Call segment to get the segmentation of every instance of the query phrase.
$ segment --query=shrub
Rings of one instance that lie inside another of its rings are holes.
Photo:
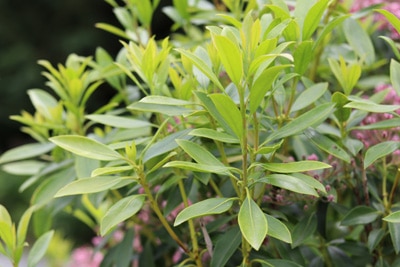
[[[383,31],[373,23],[374,14],[380,14],[399,33],[400,19],[378,5],[352,11],[349,2],[323,0],[271,1],[175,1],[163,10],[175,22],[171,37],[156,41],[151,32],[152,14],[160,1],[131,1],[121,6],[108,0],[124,29],[102,23],[96,26],[123,38],[121,52],[113,60],[104,49],[98,48],[94,58],[85,58],[72,54],[64,65],[52,66],[48,61],[40,61],[51,92],[39,89],[29,90],[28,94],[36,112],[11,117],[24,125],[23,130],[38,142],[11,149],[2,155],[0,162],[8,172],[30,176],[21,187],[21,191],[35,186],[30,208],[20,223],[17,233],[4,207],[0,212],[2,225],[0,250],[17,264],[31,213],[36,236],[42,235],[31,250],[41,249],[32,262],[43,255],[51,236],[51,217],[61,211],[68,211],[100,234],[90,246],[74,252],[94,254],[94,266],[263,266],[386,266],[397,263],[400,249],[398,198],[396,194],[399,180],[399,115],[400,71],[398,43],[389,37],[373,38]],[[115,89],[115,97],[97,111],[88,114],[86,107],[94,90],[101,90],[103,82]],[[377,51],[377,47],[385,47],[387,52]]]

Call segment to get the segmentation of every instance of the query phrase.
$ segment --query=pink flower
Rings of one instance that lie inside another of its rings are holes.
[[[72,252],[72,261],[69,266],[72,267],[99,267],[104,257],[102,253],[98,251],[95,252],[92,247],[84,246],[76,249]]]

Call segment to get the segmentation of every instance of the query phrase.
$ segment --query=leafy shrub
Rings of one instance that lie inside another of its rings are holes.
[[[8,172],[30,176],[21,187],[21,192],[34,185],[31,207],[22,224],[25,230],[32,212],[35,233],[42,236],[38,241],[43,251],[51,236],[51,217],[63,210],[69,212],[97,231],[100,237],[94,239],[92,248],[80,248],[82,252],[95,254],[96,266],[247,266],[386,266],[397,263],[400,249],[398,199],[399,127],[400,61],[397,41],[383,36],[384,43],[371,38],[377,31],[371,15],[382,14],[399,33],[400,20],[387,10],[374,6],[349,13],[351,5],[344,1],[227,1],[175,1],[163,11],[174,20],[174,34],[157,42],[151,35],[152,14],[160,1],[131,1],[122,6],[108,0],[124,29],[102,23],[96,25],[123,38],[121,51],[115,60],[99,47],[94,58],[85,58],[72,54],[64,65],[52,66],[48,61],[40,61],[52,93],[39,89],[27,91],[36,113],[24,112],[11,118],[24,124],[22,130],[38,141],[10,150],[2,155],[0,162]],[[3,241],[0,250],[17,264],[24,235],[16,235],[7,211],[2,207],[1,223],[7,227],[0,234]],[[115,88],[115,95],[105,106],[88,115],[85,108],[94,90],[100,90],[103,82]],[[387,58],[375,48],[385,45],[394,58]]]

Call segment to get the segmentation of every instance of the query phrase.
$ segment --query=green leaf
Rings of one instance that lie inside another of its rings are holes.
[[[357,206],[349,211],[344,217],[341,222],[341,225],[345,226],[349,226],[361,224],[366,224],[374,222],[380,215],[380,213],[376,210],[370,207],[366,206]]]
[[[36,207],[35,206],[31,206],[24,212],[19,221],[17,229],[17,242],[18,246],[23,246],[25,242],[26,236],[28,229],[29,224],[32,214]]]
[[[351,129],[363,130],[380,129],[388,129],[398,127],[400,124],[400,118],[392,118],[394,119],[390,119],[376,122],[376,123],[360,126],[358,126]]]
[[[325,93],[328,88],[328,83],[319,83],[311,86],[305,90],[297,97],[292,106],[291,111],[292,112],[300,110],[304,108],[308,107],[317,100]]]
[[[278,76],[281,71],[286,68],[290,66],[291,65],[278,65],[280,66],[275,66],[265,69],[257,78],[253,83],[253,84],[250,90],[250,97],[249,95],[250,103],[250,112],[253,113],[255,112],[264,98],[267,92],[270,90],[273,83]]]
[[[280,141],[280,142],[272,146],[265,146],[261,147],[256,151],[254,152],[257,154],[266,154],[273,153],[280,148],[283,143],[283,140]]]
[[[3,165],[2,169],[7,172],[12,174],[19,175],[33,175],[37,174],[40,170],[46,166],[48,164],[42,161],[30,160],[23,160],[25,161],[14,162]]]
[[[232,143],[234,144],[239,143],[239,140],[235,137],[228,134],[217,131],[212,129],[204,128],[197,128],[199,129],[195,129],[190,132],[189,135],[207,138],[217,141],[225,143]]]
[[[163,105],[139,101],[131,104],[127,107],[128,109],[133,110],[144,112],[153,112],[158,113],[165,114],[169,116],[179,116],[188,114],[192,112],[193,112],[193,110],[183,107],[179,106],[167,105]]]
[[[107,167],[97,168],[92,171],[90,175],[84,177],[92,176],[90,177],[93,177],[105,175],[109,175],[123,172],[132,170],[133,168],[133,167],[129,165],[125,165],[123,166]],[[81,178],[83,178],[82,176]]]
[[[230,171],[238,171],[235,168],[218,165],[218,166],[214,165],[204,164],[200,164],[191,162],[183,161],[171,161],[164,165],[163,167],[168,167],[184,169],[194,171],[196,172],[213,173],[224,175],[230,175]]]
[[[369,234],[367,244],[368,248],[370,253],[372,253],[381,241],[385,235],[385,230],[381,229],[373,229]]]
[[[313,57],[313,53],[314,51],[312,50],[313,42],[311,41],[303,41],[296,49],[293,54],[295,67],[294,70],[296,74],[302,75],[307,71],[309,64],[311,61]]]
[[[375,60],[375,53],[373,45],[371,40],[368,34],[356,20],[350,17],[345,20],[343,24],[343,28],[346,38],[351,46],[355,52],[361,59],[365,61],[367,65],[372,65]]]
[[[393,87],[398,95],[400,95],[400,63],[399,63],[393,59],[392,59],[390,63],[390,79]]]
[[[201,164],[214,166],[218,166],[225,167],[225,165],[220,161],[204,147],[200,145],[190,141],[186,140],[176,140],[176,141],[181,148],[197,162]]]
[[[50,143],[34,143],[32,144],[28,144],[19,146],[15,148],[9,150],[4,153],[0,158],[0,164],[26,159],[38,156],[40,156],[50,151],[55,147],[54,144]]]
[[[111,206],[107,211],[103,217],[100,224],[100,234],[103,236],[107,234],[113,227],[126,220],[136,214],[142,207],[146,198],[145,195],[135,195],[127,197],[120,200]]]
[[[241,243],[242,236],[240,230],[236,225],[225,232],[218,240],[215,244],[215,247],[213,252],[213,256],[211,259],[211,267],[218,267],[225,266],[228,261],[238,248]]]
[[[229,96],[222,94],[212,94],[208,96],[214,104],[219,114],[232,130],[239,139],[243,136],[243,126],[241,114],[235,103],[233,101]]]
[[[33,105],[38,112],[48,120],[52,120],[53,118],[52,119],[51,109],[55,108],[58,104],[57,100],[55,98],[45,91],[40,89],[32,89],[28,91],[28,94]]]
[[[60,197],[72,195],[84,194],[95,193],[111,189],[122,181],[127,179],[123,178],[114,176],[100,176],[92,178],[85,178],[74,181],[68,184],[62,188],[56,193],[55,197]]]
[[[400,223],[400,211],[395,211],[397,212],[393,212],[387,216],[383,218],[383,220],[391,223]]]
[[[2,205],[0,203],[0,222],[4,222],[5,223],[11,227],[12,225],[12,220],[10,215],[6,208]]]
[[[269,184],[284,189],[302,194],[310,195],[318,197],[319,195],[314,188],[307,183],[298,178],[298,177],[281,174],[272,174],[264,177],[255,181],[258,183],[260,183],[258,182]]]
[[[110,115],[98,114],[94,114],[92,115],[87,115],[86,118],[95,122],[97,122],[106,125],[118,128],[135,128],[150,127],[152,124],[146,121],[139,120],[131,118],[129,118],[118,116]]]
[[[292,239],[291,234],[288,228],[281,221],[270,215],[266,214],[264,215],[266,216],[268,223],[268,235],[272,237],[280,240],[287,243],[292,243]]]
[[[58,136],[50,138],[49,140],[66,150],[81,156],[99,160],[109,161],[123,158],[122,156],[114,150],[103,144],[95,140],[91,139],[87,137],[74,135],[61,135],[63,136]]]
[[[332,96],[331,100],[332,100],[333,103],[336,103],[336,109],[334,113],[334,114],[339,121],[342,122],[346,122],[349,118],[351,114],[351,110],[350,108],[346,108],[344,107],[349,101],[347,97],[347,96],[340,92],[335,92]]]
[[[379,10],[374,10],[380,13],[385,16],[388,21],[389,21],[399,34],[400,34],[400,20],[397,16],[390,12],[384,9],[377,9]]]
[[[273,172],[284,173],[288,173],[303,172],[307,171],[323,169],[327,168],[331,168],[331,166],[323,162],[307,160],[308,161],[302,161],[283,163],[267,163],[257,164],[257,166],[259,166],[263,167],[263,168]]]
[[[312,129],[309,129],[304,133],[311,142],[322,150],[348,163],[350,163],[351,158],[349,154],[341,147],[335,142],[328,137],[325,136]]]
[[[292,248],[295,248],[303,244],[304,241],[308,238],[314,235],[315,232],[317,228],[317,218],[314,212],[311,216],[304,216],[302,220],[298,223],[295,226],[292,231],[292,237],[293,241],[292,244]]]
[[[238,215],[238,223],[242,234],[247,241],[255,250],[259,250],[268,232],[268,223],[267,219],[262,211],[252,198],[247,195],[247,196],[241,205]]]
[[[306,40],[310,39],[320,23],[322,17],[324,13],[329,2],[329,0],[320,0],[315,3],[310,9],[307,13],[304,22],[302,29],[302,40]]]
[[[189,52],[182,49],[175,49],[184,56],[188,58],[193,64],[211,80],[219,89],[224,90],[224,88],[217,77],[209,66],[200,58],[194,54]]]
[[[375,145],[368,148],[368,149],[365,154],[364,163],[364,169],[368,168],[372,163],[378,159],[386,156],[392,153],[397,150],[400,146],[400,142],[396,141],[387,141]]]
[[[53,236],[54,232],[53,230],[42,235],[34,244],[28,255],[28,267],[36,267],[41,259],[43,258],[47,250]]]
[[[113,34],[120,37],[127,39],[130,39],[128,35],[122,30],[112,25],[105,23],[97,23],[96,22],[95,27],[103,30]]]
[[[313,50],[315,50],[325,38],[327,35],[331,34],[331,33],[335,27],[336,27],[349,17],[352,15],[350,14],[346,14],[344,15],[343,15],[336,17],[330,21],[323,27],[321,33],[317,36],[313,46]]]
[[[239,88],[240,86],[240,82],[244,73],[243,68],[242,52],[240,51],[239,46],[232,41],[232,40],[227,37],[220,35],[214,35],[212,39],[220,57],[222,63],[228,75],[234,84]]]
[[[362,99],[350,96],[348,98],[351,102],[348,103],[343,107],[348,108],[352,108],[364,111],[376,113],[387,113],[395,111],[399,109],[400,109],[400,105],[384,105],[378,104],[370,100],[366,99]]]
[[[289,136],[297,134],[310,127],[318,125],[331,115],[334,108],[334,104],[330,103],[326,103],[320,105],[301,115],[279,129],[275,131],[270,134],[265,142],[266,143],[277,139],[281,139]]]
[[[389,231],[391,238],[396,254],[398,254],[400,251],[400,224],[396,223],[388,223],[389,229]]]
[[[212,199],[207,199],[196,203],[187,207],[180,212],[175,219],[174,226],[177,226],[191,219],[216,214],[220,214],[225,212],[229,210],[232,206],[233,202],[237,200],[236,198],[210,198]]]

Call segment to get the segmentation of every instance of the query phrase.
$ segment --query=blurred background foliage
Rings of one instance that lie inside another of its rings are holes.
[[[20,124],[9,119],[10,115],[20,114],[21,110],[26,110],[30,112],[33,110],[26,92],[30,89],[35,88],[46,89],[45,80],[41,74],[44,69],[36,63],[39,59],[45,59],[53,64],[64,63],[69,54],[74,53],[83,56],[90,56],[94,55],[96,48],[101,47],[106,49],[114,58],[121,46],[117,37],[100,29],[95,28],[95,23],[102,22],[120,26],[112,11],[112,7],[103,0],[37,0],[33,1],[15,0],[0,0],[0,88],[1,92],[0,103],[0,152],[2,153],[8,149],[31,141],[28,136],[20,132]],[[15,177],[0,171],[0,203],[8,208],[12,215],[16,220],[28,206],[31,192],[17,193],[19,187],[23,181],[23,177]],[[157,37],[161,38],[168,35],[171,23],[161,11],[162,6],[169,5],[172,0],[162,0],[155,17],[152,28]],[[79,222],[67,217],[62,216],[54,222],[69,232],[73,232],[73,239],[87,236],[83,232],[92,231],[83,225],[79,228]],[[104,84],[104,88],[98,91],[93,104],[97,106],[106,101],[114,92]]]

